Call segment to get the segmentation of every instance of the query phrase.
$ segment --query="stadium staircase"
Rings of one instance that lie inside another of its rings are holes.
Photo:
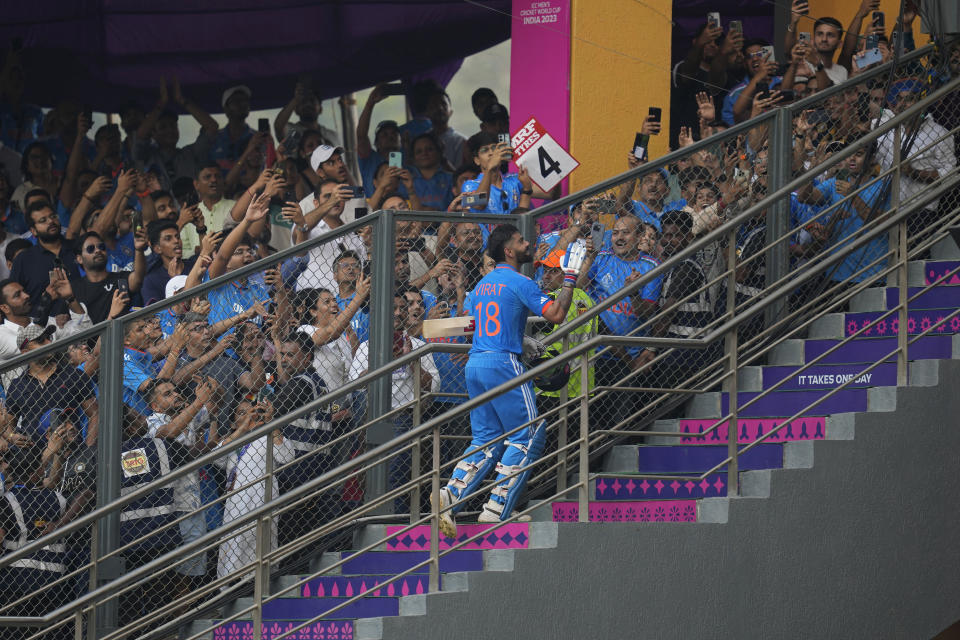
[[[382,638],[451,638],[497,620],[511,631],[507,637],[550,638],[628,637],[620,624],[632,615],[631,637],[835,637],[931,637],[960,617],[954,564],[925,561],[924,545],[943,543],[936,532],[956,530],[957,516],[940,510],[934,496],[957,489],[954,454],[923,457],[930,444],[917,445],[900,426],[915,420],[917,429],[934,430],[948,450],[956,440],[954,424],[937,424],[937,410],[955,418],[960,367],[943,361],[960,357],[960,320],[956,316],[910,346],[909,388],[898,389],[895,358],[859,376],[864,366],[896,348],[897,316],[876,322],[880,313],[897,305],[897,289],[874,288],[855,295],[846,313],[828,314],[815,321],[806,339],[788,340],[773,348],[767,364],[742,370],[740,405],[786,377],[789,381],[767,397],[741,411],[736,427],[740,444],[750,443],[853,376],[858,379],[739,458],[740,496],[728,498],[725,469],[699,481],[639,478],[637,473],[685,476],[706,472],[727,457],[727,426],[700,435],[729,409],[727,393],[705,391],[688,401],[684,418],[658,421],[652,429],[686,434],[680,440],[651,436],[643,444],[618,445],[608,453],[601,473],[591,483],[590,524],[578,523],[578,502],[551,502],[534,512],[533,522],[514,522],[440,559],[440,592],[428,593],[427,568],[382,588],[384,579],[427,558],[431,530],[424,524],[395,536],[375,551],[341,565],[337,574],[313,579],[263,606],[263,638],[273,638],[362,592],[373,594],[288,637],[306,640],[370,640]],[[960,277],[955,275],[911,301],[908,331],[916,335],[960,307]],[[910,287],[924,287],[960,267],[960,253],[950,238],[933,247],[936,259],[909,263]],[[224,623],[206,636],[215,640],[242,640],[253,637],[250,618]],[[366,526],[354,539],[358,549],[403,528],[402,524]],[[867,325],[866,331],[799,376],[793,371]],[[315,571],[351,554],[347,551],[316,558]],[[461,542],[491,525],[460,524]],[[273,582],[274,594],[289,588],[301,577],[288,575]],[[728,614],[742,609],[750,614],[753,625]],[[209,629],[215,620],[195,621],[190,629]],[[897,602],[894,593],[911,588],[919,590]],[[847,609],[847,620],[823,614]],[[958,555],[944,548],[944,561]],[[942,578],[943,592],[930,590]],[[895,458],[905,454],[913,468]],[[234,609],[251,605],[241,598]],[[490,628],[479,637],[496,637]]]

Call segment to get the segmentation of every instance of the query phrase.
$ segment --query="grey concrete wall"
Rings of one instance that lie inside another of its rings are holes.
[[[732,499],[727,524],[562,524],[557,548],[517,552],[514,572],[471,574],[469,592],[428,595],[426,616],[384,619],[384,639],[516,638],[526,640],[634,638],[865,638],[931,638],[960,618],[960,526],[958,456],[960,449],[960,362],[941,362],[939,387],[898,389],[896,412],[857,415],[854,441],[816,441],[813,468],[774,472],[769,497]]]

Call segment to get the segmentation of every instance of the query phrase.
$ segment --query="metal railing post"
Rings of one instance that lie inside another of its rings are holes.
[[[765,286],[770,287],[787,275],[789,268],[788,244],[777,240],[789,231],[789,198],[784,197],[771,204],[766,213],[766,244],[769,248],[765,258]],[[775,192],[790,182],[792,176],[793,142],[792,112],[787,108],[779,108],[776,113],[770,137],[770,147],[768,157],[768,192]],[[764,313],[764,326],[769,327],[782,317],[786,306],[786,300],[778,300],[767,307]]]
[[[372,282],[370,309],[392,310],[395,275],[394,257],[395,251],[395,233],[393,212],[384,210],[374,219],[373,234],[373,254],[370,258]],[[394,322],[392,313],[370,313],[369,354],[369,371],[383,366],[393,359],[392,351]],[[372,421],[388,413],[391,406],[391,376],[385,376],[370,382],[368,386],[367,401],[367,420]],[[370,470],[366,475],[365,498],[374,499],[387,492],[389,463],[385,462]],[[375,446],[386,442],[393,438],[392,424],[388,421],[383,421],[370,427],[366,434],[367,444]],[[389,504],[383,504],[375,513],[383,514],[393,512]]]
[[[256,558],[254,582],[254,607],[252,614],[253,640],[262,640],[262,633],[263,623],[262,608],[263,600],[268,590],[264,585],[264,575],[266,572],[268,580],[269,573],[264,571],[264,556],[265,550],[263,544],[264,535],[263,527],[265,521],[269,532],[270,516],[256,519]]]
[[[97,444],[98,474],[96,489],[98,507],[109,504],[121,496],[121,477],[120,464],[123,429],[122,397],[123,393],[124,327],[122,320],[116,319],[108,323],[101,338],[99,389],[99,404]],[[101,558],[120,547],[120,511],[115,510],[103,516],[97,523],[95,558]],[[114,596],[96,608],[97,635],[103,635],[118,627],[118,598]],[[101,586],[122,575],[120,558],[113,558],[97,563],[97,584]]]
[[[588,387],[587,383],[589,374],[589,359],[584,353],[580,366],[581,382],[580,420],[579,475],[580,486],[578,493],[579,499],[578,522],[589,522],[589,402]]]
[[[558,421],[558,433],[557,437],[558,457],[557,490],[558,493],[567,488],[567,453],[565,449],[568,439],[568,409],[566,404],[569,399],[568,385],[564,385],[560,391],[559,397],[561,405]],[[566,352],[569,348],[569,334],[563,337],[562,348],[562,352]],[[583,382],[582,383],[584,390],[586,389]]]
[[[264,505],[273,499],[274,482],[276,482],[275,473],[275,443],[273,434],[271,433],[266,435],[266,452],[265,469],[264,492]],[[264,571],[269,578],[269,560],[263,557],[272,552],[272,546],[271,533],[272,527],[268,520],[268,526],[265,527],[265,531],[261,531],[260,542],[262,553],[258,553],[257,558],[259,563],[263,565]],[[269,592],[269,585],[267,585],[267,592]]]
[[[429,592],[439,592],[439,520],[440,498],[439,500],[441,477],[440,427],[439,423],[432,429],[432,459],[431,492],[432,497],[431,504],[430,537]]]
[[[891,229],[891,237],[896,236],[897,246],[897,263],[898,267],[896,271],[898,291],[898,306],[897,359],[897,386],[906,386],[908,382],[908,348],[909,330],[908,301],[907,252],[907,230],[906,217],[898,223],[896,229]],[[891,196],[890,211],[897,211],[900,205],[900,194],[902,163],[902,140],[903,126],[894,128],[894,151],[893,164],[894,170],[891,186]]]
[[[738,468],[738,384],[737,376],[738,362],[737,352],[738,348],[737,327],[733,325],[725,337],[724,348],[729,374],[725,383],[726,390],[729,400],[729,410],[728,435],[727,442],[729,460],[727,474],[727,488],[728,496],[739,495]],[[727,294],[726,307],[728,320],[733,318],[735,314],[736,298],[736,228],[730,230],[728,238],[727,255],[727,267],[729,271],[727,282]]]
[[[422,392],[420,383],[421,373],[421,360],[415,360],[412,364],[412,373],[414,389],[413,422],[413,427],[419,426],[421,422],[421,412]],[[410,524],[416,523],[420,516],[420,485],[419,481],[412,486],[410,494]],[[411,463],[410,478],[413,482],[419,477],[421,465],[421,438],[416,438],[411,454]]]

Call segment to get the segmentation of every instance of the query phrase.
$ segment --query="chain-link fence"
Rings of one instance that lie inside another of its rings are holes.
[[[590,454],[596,455],[615,438],[678,410],[691,393],[718,388],[732,365],[746,365],[771,343],[828,308],[839,308],[855,287],[880,284],[894,255],[884,236],[856,245],[897,201],[904,203],[955,171],[953,92],[923,115],[897,128],[886,124],[916,97],[934,89],[931,62],[917,57],[833,93],[775,112],[757,97],[758,118],[601,185],[589,195],[528,218],[465,214],[454,223],[440,215],[396,213],[350,223],[320,244],[314,238],[332,230],[308,216],[293,229],[306,251],[286,251],[257,264],[245,220],[165,287],[169,302],[70,338],[67,320],[51,335],[39,325],[13,338],[17,350],[41,349],[51,336],[58,340],[38,357],[2,370],[6,428],[4,530],[10,555],[51,531],[50,544],[1,567],[6,589],[0,616],[41,616],[94,588],[128,577],[116,591],[92,598],[80,609],[83,627],[113,616],[129,636],[171,632],[170,621],[187,611],[215,617],[234,596],[251,592],[253,579],[302,568],[296,561],[331,546],[350,522],[387,511],[416,523],[427,519],[431,482],[459,467],[471,432],[468,412],[451,415],[467,399],[463,350],[408,356],[424,344],[422,321],[468,314],[468,295],[488,268],[483,253],[486,236],[497,220],[514,220],[524,233],[535,217],[543,226],[530,251],[532,274],[544,295],[556,297],[563,281],[564,256],[580,243],[587,255],[565,322],[557,326],[534,319],[528,331],[553,358],[600,336],[650,338],[647,346],[623,343],[586,350],[569,364],[570,380],[537,377],[537,404],[547,437],[543,456],[532,469],[531,494],[553,494],[553,475],[563,490],[584,425],[575,412],[588,394]],[[957,210],[953,192],[932,203],[909,235],[920,253]],[[370,449],[407,433],[430,419],[440,426],[368,457]],[[113,522],[84,515],[118,496],[127,501]],[[767,199],[813,167],[818,171],[793,192]],[[849,147],[879,127],[887,127],[872,145]],[[673,340],[713,338],[697,348],[670,346]],[[494,483],[486,482],[465,512],[480,506]],[[64,626],[39,632],[37,638],[73,633]],[[735,336],[716,332],[737,317]],[[466,337],[431,338],[432,342],[467,343]]]

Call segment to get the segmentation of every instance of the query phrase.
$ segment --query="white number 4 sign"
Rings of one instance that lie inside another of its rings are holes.
[[[543,191],[549,191],[579,166],[578,162],[549,135],[535,118],[531,118],[520,130],[513,134],[511,141],[514,149],[515,163],[525,168],[536,185]]]

